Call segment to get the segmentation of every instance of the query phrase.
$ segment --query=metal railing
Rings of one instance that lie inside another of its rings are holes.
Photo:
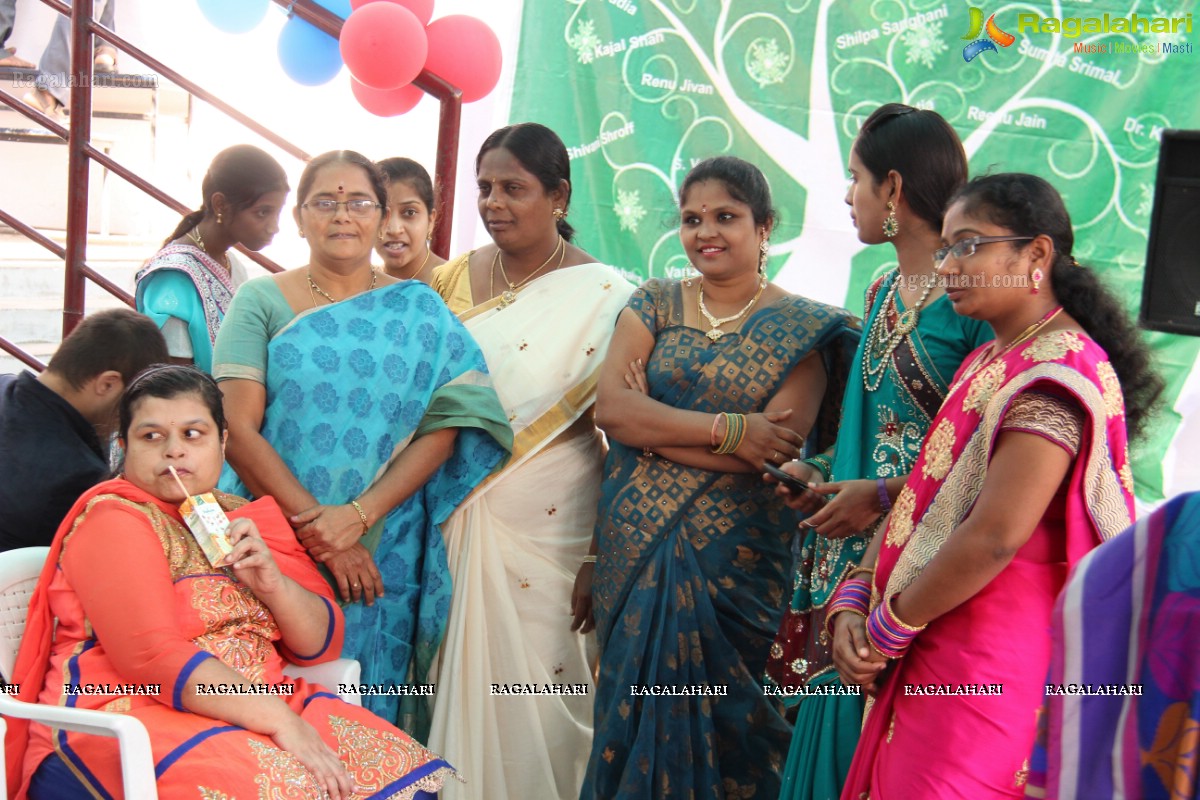
[[[0,101],[65,141],[68,147],[68,198],[65,248],[0,208],[0,220],[64,260],[63,323],[61,336],[66,337],[84,316],[87,279],[132,307],[133,297],[86,264],[88,204],[91,160],[99,164],[142,191],[183,215],[192,209],[91,145],[93,48],[93,36],[97,36],[300,160],[309,161],[309,154],[92,19],[92,2],[75,2],[69,7],[59,0],[41,0],[46,5],[72,19],[70,124],[67,128],[0,88]],[[461,114],[461,90],[425,70],[412,83],[440,101],[440,110],[435,177],[441,209],[453,209]],[[338,39],[343,20],[310,0],[274,0],[277,4],[331,36]],[[452,214],[438,213],[432,239],[432,250],[446,257],[450,243]],[[44,368],[40,361],[0,335],[0,348],[37,371]],[[279,273],[283,268],[263,255],[242,249],[243,254],[270,271]]]

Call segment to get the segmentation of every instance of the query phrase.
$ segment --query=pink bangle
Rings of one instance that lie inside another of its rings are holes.
[[[895,615],[891,607],[891,603],[895,596],[885,597],[870,613],[867,618],[866,633],[871,645],[881,654],[890,659],[902,657],[912,642],[926,626],[914,627],[906,624]]]
[[[832,635],[831,625],[836,614],[843,612],[850,612],[866,618],[868,614],[871,592],[871,585],[868,580],[859,578],[851,578],[842,582],[835,591],[826,608],[825,628]]]
[[[717,448],[720,444],[721,440],[718,436],[717,427],[723,415],[719,413],[714,415],[714,419],[710,434],[710,444],[713,449]]]

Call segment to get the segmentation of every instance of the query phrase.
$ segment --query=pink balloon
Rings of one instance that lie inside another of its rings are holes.
[[[350,0],[351,7],[356,10],[361,7],[373,2],[392,2],[407,8],[418,18],[422,25],[428,25],[434,9],[434,0]]]
[[[385,117],[397,116],[406,113],[417,105],[425,93],[411,83],[395,89],[380,90],[365,85],[351,76],[352,92],[362,107],[376,116]]]
[[[500,43],[494,32],[485,23],[474,17],[463,15],[450,15],[432,22],[426,29],[428,41],[428,57],[424,65],[426,69],[461,89],[463,93],[463,102],[471,102],[481,99],[492,91],[498,82],[503,62]]]
[[[343,59],[352,76],[365,85],[380,90],[394,89],[409,83],[420,73],[427,57],[428,43],[424,28],[414,14],[406,8],[391,2],[371,2],[353,11],[343,24],[339,44]]]

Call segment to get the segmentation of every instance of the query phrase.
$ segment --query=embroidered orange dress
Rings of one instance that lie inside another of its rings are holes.
[[[185,710],[180,699],[189,676],[204,659],[217,658],[255,684],[293,686],[285,700],[338,754],[360,790],[354,798],[409,798],[419,791],[437,791],[453,769],[398,729],[360,707],[344,703],[330,688],[283,678],[284,659],[299,664],[321,663],[339,656],[343,635],[343,618],[331,591],[297,541],[277,504],[269,497],[250,504],[234,496],[217,493],[230,518],[252,518],[285,574],[323,598],[329,615],[329,631],[320,652],[299,654],[288,651],[270,611],[226,569],[213,569],[184,525],[177,508],[120,479],[102,483],[82,496],[59,529],[34,596],[13,680],[25,701],[123,713],[137,717],[149,730],[160,796],[206,798],[323,797],[325,793],[305,767],[266,736]],[[24,799],[31,777],[43,759],[55,753],[97,797],[122,797],[116,741],[11,720],[6,744],[10,795]]]

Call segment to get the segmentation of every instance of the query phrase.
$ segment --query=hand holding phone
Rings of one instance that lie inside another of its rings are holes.
[[[768,473],[793,493],[809,492],[824,500],[824,496],[796,477],[784,471],[780,468],[768,462],[762,465],[764,472]]]

